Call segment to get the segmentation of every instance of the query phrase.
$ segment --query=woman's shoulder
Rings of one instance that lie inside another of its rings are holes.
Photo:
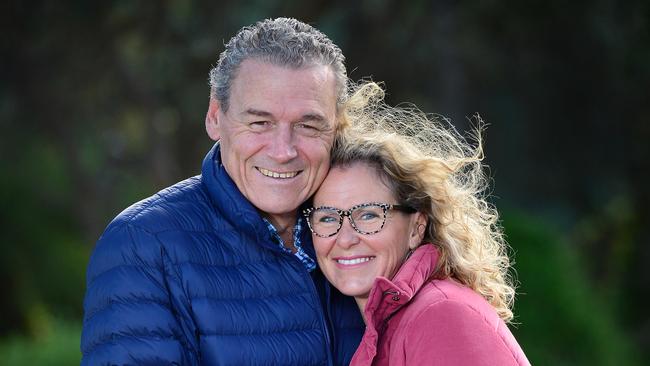
[[[493,307],[478,293],[452,279],[437,279],[429,282],[421,288],[404,312],[403,320],[429,323],[433,321],[447,323],[451,326],[454,323],[472,318],[480,321],[483,325],[496,331],[503,324]]]
[[[404,310],[395,333],[397,344],[401,344],[410,349],[409,353],[421,353],[423,349],[435,349],[434,355],[428,355],[443,363],[452,360],[461,362],[452,364],[473,364],[528,365],[526,357],[506,325],[500,318],[492,306],[481,296],[471,289],[451,279],[430,281],[422,287],[410,304]],[[417,352],[407,345],[415,340],[419,343]]]
[[[449,302],[460,305],[462,304],[482,310],[489,310],[494,311],[491,305],[479,294],[470,288],[451,278],[445,279],[435,279],[428,282],[423,286],[413,299],[413,303],[421,305]]]
[[[433,280],[424,285],[409,304],[401,310],[389,325],[388,331],[392,333],[391,348],[391,364],[409,364],[498,365],[529,365],[523,352],[503,321],[498,316],[493,308],[478,294],[469,288],[452,280]]]

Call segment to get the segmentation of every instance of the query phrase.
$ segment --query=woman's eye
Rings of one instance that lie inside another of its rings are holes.
[[[373,212],[363,212],[359,217],[360,220],[364,220],[364,221],[377,219],[379,216],[377,213]]]
[[[321,223],[331,223],[338,222],[339,220],[339,219],[333,216],[323,216],[318,219],[318,221]]]

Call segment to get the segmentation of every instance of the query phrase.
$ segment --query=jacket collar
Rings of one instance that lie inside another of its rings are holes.
[[[227,172],[221,160],[220,145],[218,141],[208,153],[204,159],[202,166],[202,182],[208,193],[214,210],[222,221],[224,220],[233,227],[236,232],[249,237],[249,240],[254,240],[274,249],[271,235],[258,210],[245,198]]]
[[[237,233],[248,236],[249,240],[253,240],[273,250],[279,250],[273,239],[267,226],[259,212],[240,191],[225,169],[221,160],[220,145],[217,141],[203,160],[201,180],[209,195],[213,208],[222,220],[226,221],[234,228]],[[301,242],[303,250],[311,257],[315,259],[315,253],[310,232],[305,224],[301,233]],[[302,207],[298,207],[298,212],[302,212]]]
[[[382,277],[376,279],[370,292],[364,313],[367,325],[366,333],[364,340],[368,354],[364,355],[366,359],[372,360],[376,354],[378,334],[387,319],[412,300],[419,290],[431,277],[435,272],[439,256],[438,249],[432,244],[423,244],[415,250],[398,271],[392,280]]]

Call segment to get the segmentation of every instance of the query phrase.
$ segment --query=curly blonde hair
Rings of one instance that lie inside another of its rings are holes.
[[[476,291],[489,302],[504,321],[509,322],[513,317],[512,308],[515,292],[509,269],[508,247],[498,220],[498,211],[486,200],[489,184],[484,170],[481,134],[483,125],[478,115],[473,118],[477,124],[470,142],[456,131],[444,118],[426,115],[414,107],[389,107],[384,102],[384,92],[377,83],[368,82],[357,86],[347,101],[341,117],[346,127],[337,136],[331,159],[331,167],[344,166],[362,162],[376,168],[382,180],[395,193],[398,203],[410,206],[427,215],[428,222],[423,243],[432,243],[439,248],[440,256],[435,278],[453,278]]]

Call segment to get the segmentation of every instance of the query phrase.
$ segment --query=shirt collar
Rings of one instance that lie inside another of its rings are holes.
[[[293,244],[296,249],[296,253],[292,253],[290,249],[287,248],[283,240],[276,229],[270,221],[263,217],[263,219],[267,226],[272,238],[275,242],[285,253],[292,254],[298,258],[309,272],[312,272],[316,267],[316,261],[303,250],[301,237],[305,226],[306,225],[304,217],[298,216],[296,223],[293,229]]]

